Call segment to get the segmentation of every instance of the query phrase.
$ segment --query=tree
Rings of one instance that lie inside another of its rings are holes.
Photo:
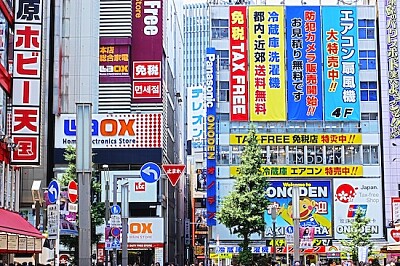
[[[266,189],[269,185],[268,180],[261,172],[262,156],[262,152],[257,140],[255,127],[251,124],[249,133],[246,137],[244,150],[241,156],[241,163],[239,169],[239,173],[235,178],[236,180],[232,191],[222,200],[221,205],[216,217],[219,221],[231,230],[231,233],[236,234],[243,239],[239,245],[242,249],[239,255],[238,262],[243,265],[251,265],[252,255],[249,249],[250,239],[250,235],[254,233],[261,234],[265,228],[264,214],[269,204],[267,196]]]
[[[349,253],[352,260],[355,265],[358,261],[358,247],[364,246],[368,246],[369,255],[371,252],[373,245],[371,241],[371,232],[365,228],[369,223],[371,219],[365,216],[366,210],[361,208],[357,208],[354,219],[350,226],[350,231],[345,235],[348,239],[339,241],[345,248],[345,250]]]
[[[99,242],[102,234],[96,234],[96,227],[104,223],[104,218],[105,208],[104,204],[98,201],[101,190],[101,185],[98,180],[95,171],[92,175],[91,186],[91,243],[92,245]],[[69,181],[73,180],[77,181],[76,164],[76,148],[70,145],[68,145],[64,153],[64,159],[68,162],[68,166],[66,172],[62,176],[60,180],[60,184],[64,187],[68,185]],[[66,247],[73,252],[72,262],[76,265],[78,264],[77,262],[79,254],[79,241],[77,236],[69,235],[60,235],[60,243]],[[77,216],[77,221],[79,221],[79,216]]]

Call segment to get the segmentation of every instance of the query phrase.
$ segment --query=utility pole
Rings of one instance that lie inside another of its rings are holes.
[[[108,226],[110,217],[110,207],[109,194],[110,188],[109,181],[109,167],[106,163],[105,165],[104,163],[103,168],[105,171],[104,175],[105,177],[106,184],[105,185],[105,194],[106,192],[105,199],[105,229]],[[109,256],[109,251],[105,245],[105,266],[108,266]],[[105,238],[110,237],[106,235]],[[105,239],[105,244],[107,241],[107,239]]]
[[[293,226],[294,232],[293,231],[294,237],[294,262],[299,261],[300,261],[300,253],[299,246],[300,248],[299,241],[300,219],[299,200],[300,202],[299,195],[299,188],[295,183],[292,188],[292,202],[293,216],[294,228]]]

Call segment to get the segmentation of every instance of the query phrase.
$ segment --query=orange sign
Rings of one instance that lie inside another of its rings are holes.
[[[175,165],[171,164],[173,165],[162,165],[162,167],[168,178],[173,186],[175,186],[180,178],[185,168],[185,165]]]

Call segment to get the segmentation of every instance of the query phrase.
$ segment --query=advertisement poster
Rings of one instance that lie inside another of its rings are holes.
[[[322,18],[332,18],[323,20],[323,41],[324,60],[326,66],[324,69],[324,116],[327,121],[360,121],[359,76],[359,67],[358,34],[357,11],[356,7],[330,6],[332,7],[322,7]]]
[[[334,198],[334,210],[335,238],[338,239],[342,239],[346,238],[346,232],[349,232],[356,213],[357,209],[362,209],[364,215],[372,220],[370,222],[365,229],[372,233],[372,238],[383,238],[383,209],[381,179],[379,178],[353,178],[351,179],[335,179],[334,182],[333,192]]]
[[[288,28],[287,41],[287,46],[288,68],[287,73],[288,85],[288,120],[323,120],[322,97],[322,81],[323,75],[322,70],[321,33],[320,6],[286,6],[286,24]]]
[[[324,181],[309,180],[305,181],[271,181],[270,185],[267,189],[267,194],[271,204],[265,213],[266,229],[266,236],[271,237],[273,233],[272,228],[271,210],[273,206],[277,209],[276,228],[276,235],[279,237],[285,237],[285,228],[288,226],[293,225],[292,212],[293,214],[292,197],[292,190],[294,185],[299,186],[300,206],[300,227],[310,227],[314,228],[313,233],[313,237],[325,237],[332,236],[332,216],[333,212],[332,207],[332,199],[331,182],[328,180]]]
[[[129,66],[130,58],[130,38],[122,38],[100,37],[99,56],[99,77],[100,83],[131,83],[131,71]]]

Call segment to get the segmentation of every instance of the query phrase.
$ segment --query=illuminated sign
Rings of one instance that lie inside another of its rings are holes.
[[[335,145],[358,144],[362,144],[362,134],[256,134],[257,140],[260,145],[305,145],[309,144],[320,145]],[[230,145],[244,145],[246,142],[246,134],[230,134]]]
[[[41,84],[42,62],[42,1],[28,1],[16,0],[14,4],[15,9],[14,24],[14,55],[13,80],[12,117],[11,133],[13,137],[13,142],[17,144],[18,149],[12,152],[11,158],[13,163],[20,165],[40,165],[41,121]]]
[[[92,114],[92,148],[160,148],[162,136],[161,131],[162,113],[144,113],[140,114]],[[76,145],[76,121],[75,114],[63,114],[56,117],[55,126],[56,130],[55,135],[55,148],[65,148],[69,145]]]
[[[294,177],[341,177],[352,176],[354,177],[359,176],[363,176],[363,166],[359,165],[355,166],[351,165],[347,166],[341,166],[337,165],[333,166],[319,166],[315,165],[311,166],[278,166],[262,166],[260,170],[264,176],[273,177],[287,177],[285,176]],[[240,170],[240,166],[230,166],[230,176],[237,176]]]

